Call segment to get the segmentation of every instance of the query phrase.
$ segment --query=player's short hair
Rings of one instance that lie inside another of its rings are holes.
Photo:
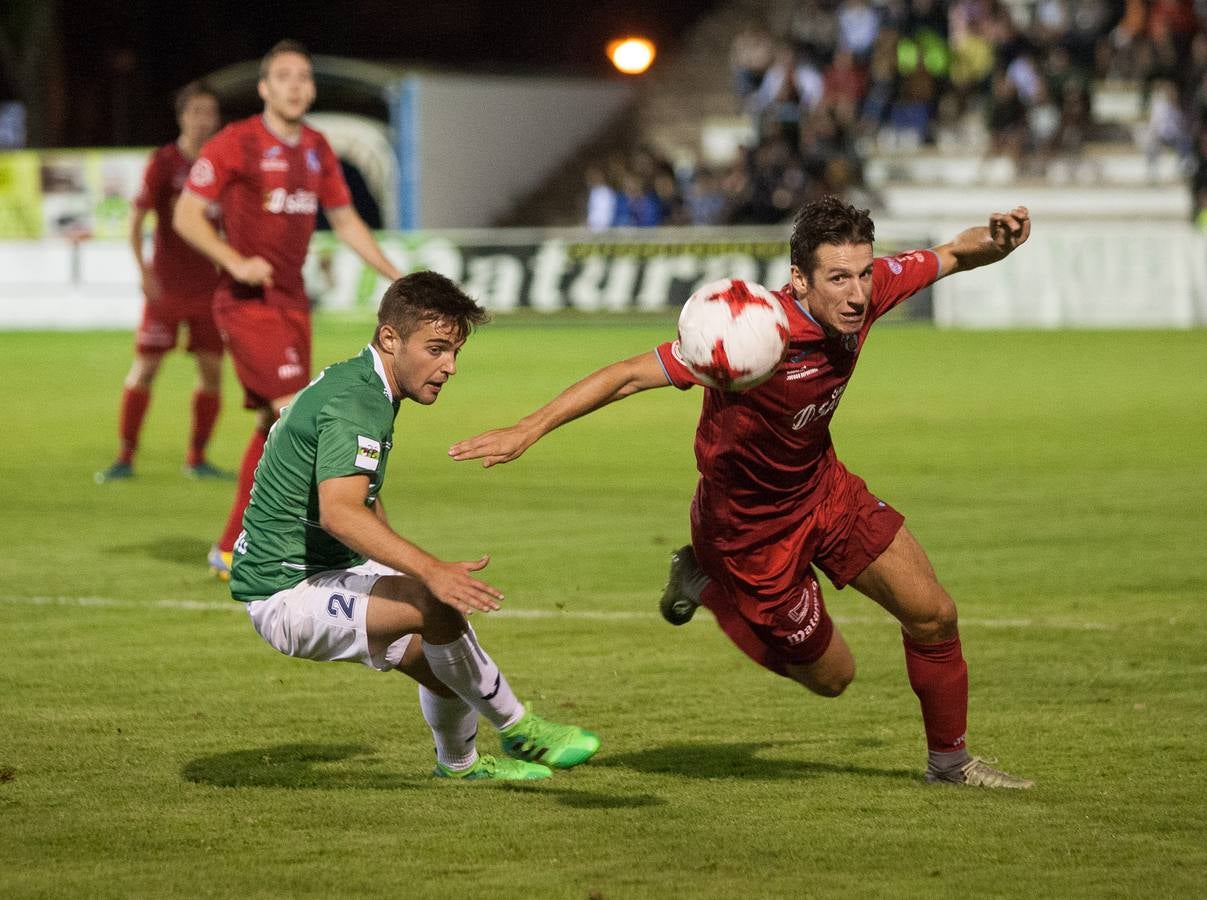
[[[189,102],[197,96],[209,96],[217,102],[219,98],[214,89],[204,81],[198,80],[187,83],[174,94],[174,107],[177,118],[182,116]]]
[[[857,208],[832,195],[826,195],[818,199],[805,204],[795,218],[790,241],[790,260],[809,280],[817,261],[817,248],[824,244],[840,245],[847,244],[872,244],[874,240],[874,225],[868,210]]]
[[[297,40],[289,39],[284,39],[275,44],[262,58],[259,69],[259,76],[262,80],[267,77],[272,60],[277,56],[288,53],[296,54],[305,58],[309,63],[313,64],[312,56],[306,46]]]
[[[386,290],[379,305],[377,326],[373,335],[376,342],[382,326],[389,325],[405,338],[419,329],[423,323],[447,320],[454,325],[458,341],[467,338],[475,326],[485,324],[489,319],[489,313],[463,292],[459,286],[444,276],[431,271],[419,271],[395,280]]]

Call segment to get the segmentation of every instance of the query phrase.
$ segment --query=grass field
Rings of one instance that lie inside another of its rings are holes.
[[[290,661],[266,647],[202,564],[229,504],[229,485],[190,483],[180,476],[191,368],[185,357],[168,360],[151,407],[136,481],[97,487],[90,476],[113,456],[118,386],[130,358],[128,334],[0,334],[0,382],[6,386],[0,455],[0,897],[20,897],[1019,897],[1203,896],[1207,868],[1207,333],[955,333],[887,325],[874,335],[835,420],[840,455],[906,515],[959,604],[972,685],[971,746],[1039,784],[1021,795],[924,786],[924,743],[894,623],[862,596],[829,590],[828,603],[860,662],[858,679],[840,700],[821,700],[748,663],[703,613],[681,630],[663,624],[654,610],[669,551],[686,539],[698,392],[653,391],[558,431],[516,464],[486,471],[443,455],[453,440],[508,422],[600,363],[649,348],[674,328],[667,320],[502,320],[471,339],[458,377],[434,407],[403,406],[384,495],[396,528],[446,559],[494,555],[488,577],[506,591],[508,612],[482,619],[477,628],[519,692],[541,712],[597,729],[605,745],[591,765],[524,787],[462,785],[430,780],[431,748],[410,681],[364,669]],[[367,339],[366,323],[319,320],[316,363],[352,356]],[[212,457],[234,467],[250,427],[231,382]]]

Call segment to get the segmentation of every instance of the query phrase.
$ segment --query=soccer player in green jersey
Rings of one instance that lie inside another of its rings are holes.
[[[421,271],[395,280],[383,295],[373,341],[358,357],[328,367],[293,399],[269,434],[235,550],[230,587],[233,598],[246,602],[255,629],[272,647],[290,656],[320,661],[355,661],[382,671],[397,669],[418,681],[421,711],[436,740],[436,776],[466,779],[524,780],[549,777],[552,768],[568,768],[588,760],[599,748],[599,737],[578,727],[547,722],[524,707],[465,619],[472,611],[497,611],[503,594],[474,575],[489,564],[487,555],[475,561],[445,562],[390,529],[380,495],[392,442],[395,416],[403,399],[431,406],[456,370],[456,358],[474,326],[484,323],[487,313],[446,277]],[[505,758],[479,755],[474,744],[479,713],[499,731]]]

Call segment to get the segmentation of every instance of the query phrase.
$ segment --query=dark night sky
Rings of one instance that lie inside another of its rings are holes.
[[[595,2],[440,0],[422,4],[383,0],[333,0],[290,4],[260,0],[211,0],[205,3],[140,0],[59,0],[59,23],[65,71],[64,143],[75,145],[146,144],[168,140],[174,132],[169,96],[179,85],[234,62],[257,58],[282,36],[300,39],[315,53],[476,71],[608,75],[611,71],[601,49],[608,39],[628,33],[646,34],[665,52],[701,12],[716,5],[716,0],[602,0]],[[11,93],[10,86],[0,83],[0,92]]]

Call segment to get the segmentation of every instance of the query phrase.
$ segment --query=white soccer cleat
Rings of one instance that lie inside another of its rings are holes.
[[[925,777],[926,783],[948,783],[976,787],[1011,789],[1028,789],[1034,786],[1034,781],[1015,776],[992,767],[984,760],[978,757],[974,757],[965,764],[949,771],[943,772],[928,768]]]

